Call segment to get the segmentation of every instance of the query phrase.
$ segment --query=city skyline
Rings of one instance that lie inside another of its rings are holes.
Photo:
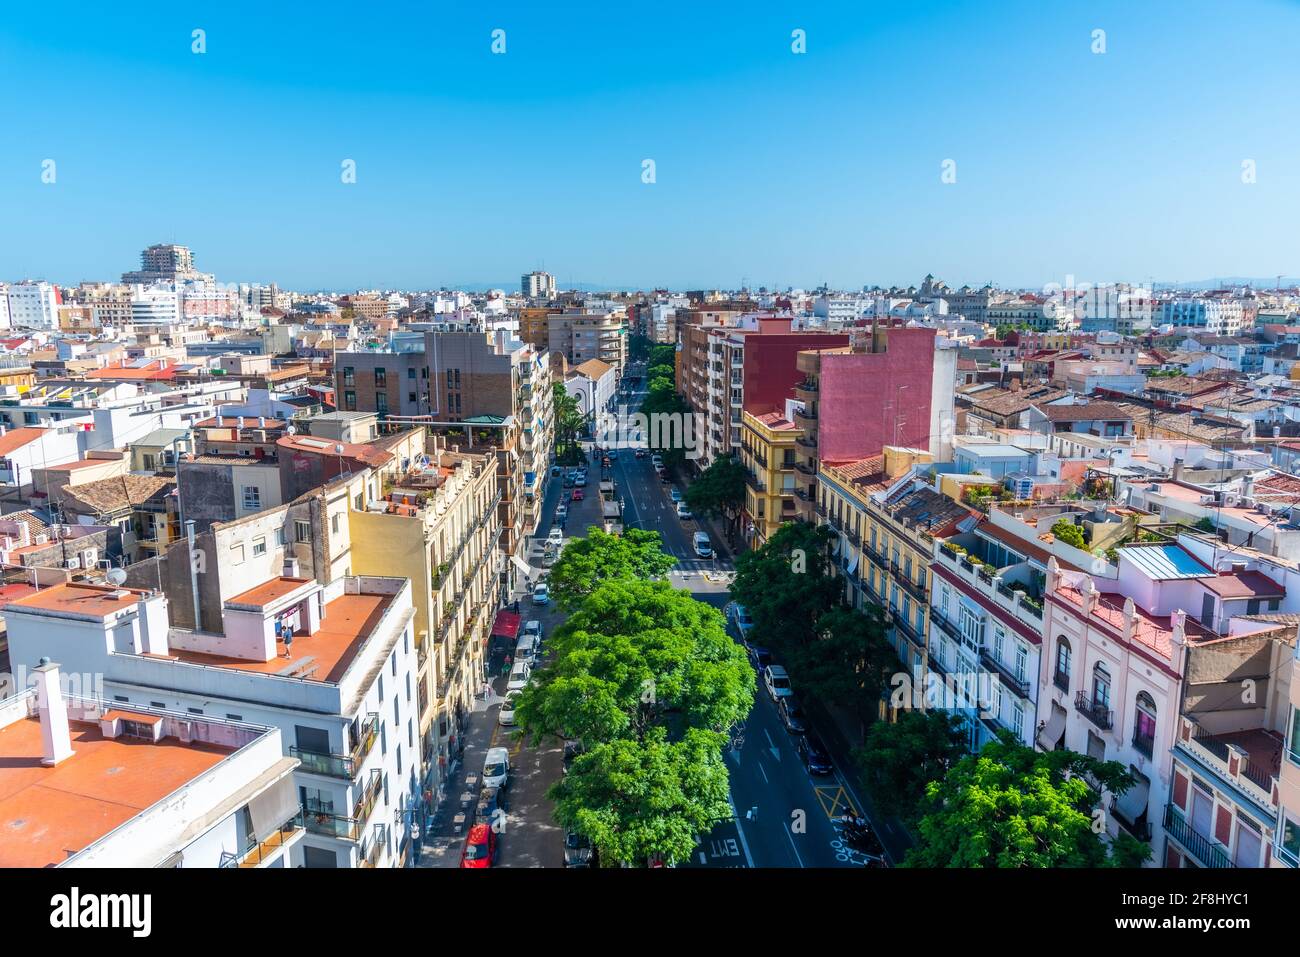
[[[138,23],[86,7],[75,30],[53,36],[21,9],[0,30],[0,97],[20,116],[28,77],[41,76],[41,111],[26,109],[28,132],[0,161],[12,223],[0,244],[7,277],[40,276],[62,283],[119,276],[124,253],[170,239],[200,251],[202,268],[224,278],[308,289],[506,286],[523,269],[548,266],[562,287],[665,288],[903,285],[930,271],[952,283],[1035,289],[1073,274],[1081,281],[1168,282],[1289,273],[1285,223],[1298,212],[1299,141],[1279,93],[1298,79],[1285,44],[1298,20],[1294,7],[1260,1],[1225,19],[1210,4],[1003,6],[995,13],[957,2],[901,11],[833,4],[812,13],[771,6],[735,15],[680,7],[632,14],[589,6],[544,12],[512,7],[487,14],[404,8],[361,15],[329,4],[310,22],[243,4],[201,13],[151,5]],[[643,182],[643,161],[654,160],[654,183]],[[1248,42],[1251,58],[1222,55]],[[342,182],[351,159],[356,182]]]

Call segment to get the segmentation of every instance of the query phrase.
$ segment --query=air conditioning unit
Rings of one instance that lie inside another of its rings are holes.
[[[68,569],[81,569],[81,561],[79,557],[75,557],[67,560],[64,566]]]

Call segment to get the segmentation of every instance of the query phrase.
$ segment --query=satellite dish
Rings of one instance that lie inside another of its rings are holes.
[[[126,582],[127,575],[124,569],[119,567],[112,567],[107,571],[106,576],[108,582],[115,586],[121,586]]]
[[[292,436],[296,434],[297,430],[295,426],[291,424],[287,428],[287,433]]]

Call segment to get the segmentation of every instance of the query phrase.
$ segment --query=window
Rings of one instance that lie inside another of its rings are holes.
[[[1103,663],[1099,662],[1094,667],[1092,697],[1094,707],[1100,709],[1108,709],[1110,701],[1110,678],[1109,673]]]
[[[1143,691],[1138,693],[1135,704],[1135,717],[1133,743],[1134,747],[1148,757],[1153,756],[1156,727],[1156,708],[1154,700],[1147,692]]]
[[[1015,656],[1014,673],[1017,680],[1023,682],[1026,680],[1027,659],[1027,649],[1021,644],[1017,642],[1015,650]]]
[[[311,541],[311,526],[310,522],[301,520],[295,520],[295,541],[298,543],[307,543]]]
[[[343,382],[345,386],[351,386],[355,384],[354,367],[343,367]]]
[[[961,608],[960,621],[960,630],[967,645],[974,649],[978,649],[982,646],[983,620],[963,604]]]
[[[416,371],[414,367],[409,367],[407,371],[407,376],[408,380],[414,380],[416,377]]]
[[[375,407],[377,413],[384,414],[388,414],[388,398],[387,393],[377,392],[375,396]]]
[[[352,390],[346,390],[344,393],[344,411],[356,411],[356,393]]]
[[[1060,689],[1068,692],[1072,651],[1069,643],[1064,636],[1059,636],[1058,640],[1054,679],[1054,684]]]
[[[286,545],[286,533],[284,527],[275,529],[274,535],[276,547],[282,547]]]
[[[234,565],[242,564],[245,559],[245,549],[243,543],[236,543],[231,546],[230,551],[231,563]]]
[[[231,721],[242,722],[243,718],[242,714],[230,713],[226,713],[226,719]]]
[[[992,652],[994,660],[999,663],[1003,661],[1003,655],[1005,635],[1005,629],[1000,625],[995,625],[993,629],[992,648]]]
[[[252,547],[252,553],[254,557],[265,555],[267,551],[266,537],[262,536],[253,540]]]
[[[340,530],[340,513],[335,513],[331,518],[331,529],[333,534],[339,534]]]
[[[1024,713],[1024,708],[1019,704],[1015,704],[1012,710],[1012,722],[1011,720],[1012,729],[1018,739],[1023,739]]]
[[[376,367],[374,371],[374,383],[376,388],[386,388],[386,369],[383,367]]]
[[[242,486],[242,492],[243,508],[256,510],[261,508],[260,493],[260,488],[253,486]]]

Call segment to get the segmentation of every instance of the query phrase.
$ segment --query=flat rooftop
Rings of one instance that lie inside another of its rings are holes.
[[[227,600],[226,604],[261,608],[271,605],[277,601],[297,591],[315,580],[282,576],[271,579]]]
[[[70,721],[73,755],[53,768],[42,765],[43,747],[40,720],[30,716],[0,729],[0,867],[45,867],[57,865],[196,778],[233,753],[234,749],[206,744],[182,744],[174,737],[155,743],[134,739],[104,739],[97,724]]]
[[[148,595],[146,591],[69,582],[51,586],[10,602],[9,607],[16,609],[30,609],[102,619],[113,613],[130,608]]]
[[[285,657],[285,647],[282,639],[276,641],[277,657],[269,661],[253,661],[212,654],[172,649],[172,655],[179,660],[196,664],[271,675],[277,674],[326,682],[338,681],[381,619],[393,595],[363,594],[343,594],[326,605],[324,619],[319,630],[311,636],[294,636],[289,657]]]

